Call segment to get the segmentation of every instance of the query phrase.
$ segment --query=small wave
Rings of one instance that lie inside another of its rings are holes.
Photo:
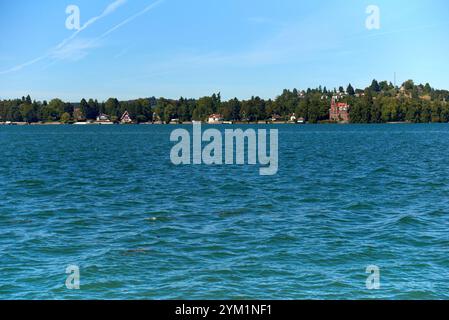
[[[31,187],[37,187],[44,186],[46,181],[34,179],[26,179],[24,180],[19,180],[14,183],[18,186]]]
[[[121,252],[122,255],[132,255],[141,254],[145,254],[149,253],[150,250],[146,248],[138,248],[134,249],[128,249]]]
[[[373,207],[373,205],[365,202],[354,202],[356,203],[352,203],[344,209],[351,210],[363,210],[372,209]]]
[[[219,217],[223,218],[224,217],[232,216],[236,215],[240,215],[248,212],[248,209],[246,208],[239,208],[235,209],[231,209],[223,211],[221,211],[218,213]]]
[[[406,215],[397,219],[396,224],[403,225],[418,225],[422,224],[422,221],[416,217],[415,217],[411,215]]]
[[[381,167],[376,169],[370,172],[373,174],[386,173],[388,172],[388,169],[384,167]]]

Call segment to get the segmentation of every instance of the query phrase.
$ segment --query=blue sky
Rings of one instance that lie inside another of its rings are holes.
[[[220,91],[225,99],[234,97],[245,98],[255,95],[272,99],[285,88],[304,88],[322,85],[329,88],[350,83],[358,87],[366,87],[373,79],[393,81],[395,71],[398,84],[410,78],[418,82],[428,82],[435,87],[449,89],[449,25],[448,21],[449,3],[445,0],[413,0],[409,1],[375,0],[322,0],[318,1],[274,0],[74,0],[0,1],[0,99],[20,97],[29,93],[33,99],[50,99],[56,97],[69,101],[79,101],[82,97],[104,100],[111,96],[126,99],[151,96],[172,98],[185,97],[198,97]],[[78,32],[65,28],[66,7],[71,4],[79,6],[82,30]],[[380,9],[380,30],[368,30],[365,26],[367,5],[377,5]]]

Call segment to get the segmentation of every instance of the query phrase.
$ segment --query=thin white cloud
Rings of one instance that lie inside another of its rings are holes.
[[[26,67],[34,64],[47,58],[62,59],[65,57],[69,57],[71,59],[76,59],[80,57],[84,57],[86,54],[86,49],[88,49],[88,46],[94,47],[96,46],[86,42],[82,43],[80,42],[73,44],[69,43],[76,38],[80,33],[96,22],[104,18],[109,15],[115,11],[121,6],[126,3],[127,0],[115,0],[106,7],[101,14],[90,19],[82,25],[80,29],[76,31],[70,36],[63,40],[57,45],[51,49],[50,49],[48,53],[24,63],[15,66],[9,69],[0,72],[0,74],[6,74],[18,71]]]
[[[151,10],[158,5],[165,1],[166,0],[157,0],[143,9],[143,10],[133,15],[116,25],[105,32],[98,38],[96,39],[101,39],[107,36],[111,33],[125,25],[134,20],[138,17],[146,13]]]
[[[140,11],[133,15],[127,18],[106,31],[98,37],[93,39],[89,41],[83,41],[78,43],[73,46],[67,45],[55,55],[52,56],[59,58],[63,58],[63,59],[68,57],[72,60],[79,60],[85,57],[89,49],[95,48],[100,46],[100,42],[109,35],[118,29],[129,23],[154,8],[166,0],[157,0]]]
[[[13,72],[18,71],[28,66],[36,63],[48,57],[48,55],[44,55],[29,61],[22,64],[17,65],[9,69],[2,71],[0,71],[0,74],[5,74]]]
[[[79,39],[75,39],[64,46],[60,48],[53,50],[50,54],[52,58],[59,60],[66,60],[77,61],[87,56],[89,50],[101,46],[96,40],[95,42],[91,40],[78,38]]]
[[[83,58],[87,55],[89,49],[96,48],[100,46],[101,40],[105,38],[112,33],[118,29],[129,23],[154,8],[166,0],[157,0],[140,11],[112,27],[96,38],[89,41],[85,41],[79,42],[71,46],[71,44],[64,46],[62,50],[58,50],[51,55],[56,58],[63,59],[69,58],[72,60],[79,60]]]
[[[101,14],[90,19],[85,23],[82,25],[80,29],[76,31],[69,37],[65,39],[61,42],[54,48],[59,49],[67,43],[76,37],[80,33],[99,20],[111,14],[112,13],[121,6],[126,3],[127,0],[116,0],[108,5]]]

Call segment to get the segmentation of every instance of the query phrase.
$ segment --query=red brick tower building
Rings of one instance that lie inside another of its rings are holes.
[[[350,121],[349,109],[350,107],[347,103],[343,103],[337,102],[335,97],[332,97],[330,111],[330,121],[340,122],[345,123],[349,123]]]

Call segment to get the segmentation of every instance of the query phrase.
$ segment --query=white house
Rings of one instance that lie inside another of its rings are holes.
[[[209,116],[208,121],[209,124],[222,124],[224,119],[224,117],[220,114],[213,114]]]
[[[297,118],[296,117],[295,113],[293,113],[290,117],[290,122],[296,123]]]
[[[96,121],[98,123],[111,123],[111,122],[108,115],[104,114],[105,113],[101,113],[97,116]]]

